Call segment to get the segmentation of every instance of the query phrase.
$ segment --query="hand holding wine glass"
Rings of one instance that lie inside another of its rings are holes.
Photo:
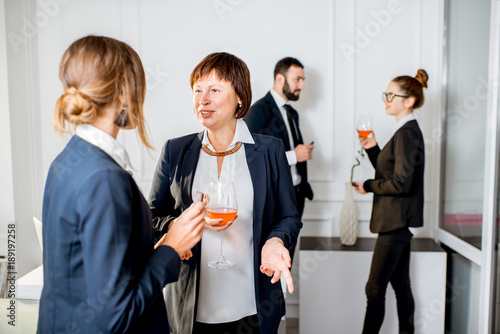
[[[205,207],[207,203],[206,197],[204,200],[192,205],[187,209],[176,219],[170,223],[168,232],[163,235],[154,248],[161,246],[170,246],[177,252],[182,259],[187,259],[192,256],[191,249],[200,241],[204,228],[204,218],[206,214]]]
[[[212,214],[211,216],[210,214],[205,217],[205,228],[211,229],[212,230],[218,232],[222,231],[230,227],[238,216],[237,215],[231,220],[225,223],[223,218],[211,218],[215,216]],[[210,198],[207,199],[210,201]]]
[[[376,139],[374,134],[372,132],[371,136],[367,137],[361,137],[359,138],[361,146],[365,149],[368,149],[373,147],[377,145]]]
[[[361,145],[362,146],[361,153],[363,156],[362,149],[367,149],[376,146],[376,141],[374,137],[373,130],[373,123],[371,115],[361,115],[358,121],[356,129],[358,134]]]
[[[237,215],[237,202],[233,182],[231,181],[212,181],[210,185],[209,196],[209,202],[207,206],[207,212],[210,219],[219,221],[218,227],[219,226],[223,227],[234,220]],[[208,262],[209,267],[219,269],[228,269],[233,267],[237,264],[226,259],[223,248],[224,238],[224,228],[220,228],[221,238],[221,249],[219,258]]]

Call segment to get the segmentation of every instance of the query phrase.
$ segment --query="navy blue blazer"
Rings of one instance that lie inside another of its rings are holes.
[[[256,134],[252,134],[255,144],[244,144],[247,162],[251,177],[254,193],[253,215],[254,269],[255,292],[261,333],[273,333],[277,331],[281,318],[285,313],[285,306],[280,283],[270,284],[270,278],[260,272],[261,250],[266,241],[274,236],[280,238],[288,249],[295,244],[302,224],[297,212],[290,171],[282,142],[275,138]],[[150,203],[153,214],[155,230],[166,233],[169,222],[177,217],[192,204],[192,186],[201,148],[202,133],[169,140],[164,146],[154,177],[150,198]],[[172,332],[176,334],[191,334],[196,315],[201,247],[201,242],[194,247],[192,259],[182,261],[178,282],[167,286],[167,309]]]
[[[250,132],[268,135],[282,140],[286,151],[289,151],[294,149],[293,143],[290,143],[288,132],[279,108],[270,92],[268,92],[264,97],[253,104],[248,113],[244,119],[248,126]],[[297,171],[301,177],[301,182],[299,186],[307,199],[313,200],[313,191],[308,181],[307,162],[300,162],[296,164]],[[299,140],[301,144],[304,144],[300,130],[298,114],[295,120],[299,131]]]
[[[171,247],[161,246],[154,250],[153,230],[151,224],[151,213],[148,205],[131,175],[124,170],[104,151],[74,135],[65,148],[52,163],[46,183],[43,206],[43,245],[44,285],[40,301],[38,327],[37,333],[168,333],[168,323],[165,306],[161,291],[164,285],[177,279],[180,265],[180,257]]]

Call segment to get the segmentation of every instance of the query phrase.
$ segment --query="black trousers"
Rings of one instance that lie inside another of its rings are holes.
[[[299,186],[294,186],[296,201],[297,206],[297,210],[299,214],[300,219],[302,219],[303,211],[304,213],[305,201],[306,197],[303,191],[301,191]],[[293,264],[293,262],[294,254],[296,246],[296,244],[292,246],[292,247],[289,251],[291,258]]]
[[[233,322],[212,324],[203,323],[199,322],[195,322],[193,330],[193,334],[260,334],[257,315],[252,315]]]
[[[368,281],[366,285],[367,306],[366,310],[363,330],[363,334],[378,333],[382,325],[385,312],[385,298],[387,286],[390,282],[394,289],[397,300],[397,308],[399,323],[399,334],[414,334],[414,316],[415,306],[410,284],[409,270],[410,258],[411,239],[413,235],[408,228],[402,228],[397,230],[383,233],[379,233],[375,246]]]

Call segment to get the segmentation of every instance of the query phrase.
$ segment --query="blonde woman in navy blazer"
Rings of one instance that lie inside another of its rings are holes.
[[[76,127],[76,133],[51,165],[46,182],[43,205],[43,245],[44,285],[40,301],[37,333],[169,333],[169,327],[165,306],[161,293],[163,286],[178,279],[181,257],[189,256],[188,252],[201,238],[205,213],[203,201],[187,210],[155,246],[154,242],[150,210],[131,174],[132,169],[126,151],[115,139],[120,129],[137,129],[142,142],[150,149],[142,110],[146,89],[145,75],[139,56],[129,45],[111,38],[96,36],[88,36],[74,42],[65,53],[60,65],[60,75],[65,91],[58,101],[55,110],[56,129],[62,134],[67,132],[66,122]]]
[[[181,263],[181,272],[178,282],[167,287],[167,308],[173,334],[207,333],[276,333],[281,319],[285,312],[285,304],[279,280],[281,273],[286,277],[289,291],[293,293],[293,284],[289,269],[291,262],[289,250],[296,242],[302,224],[297,212],[290,171],[282,142],[274,137],[250,133],[242,119],[248,111],[251,101],[250,74],[245,63],[233,55],[221,52],[208,55],[191,73],[191,83],[195,116],[205,128],[203,132],[169,140],[164,146],[154,177],[150,198],[155,228],[163,233],[169,231],[169,226],[193,201],[193,193],[201,190],[199,180],[207,177],[210,173],[221,178],[243,175],[234,181],[238,200],[238,216],[234,221],[222,227],[214,227],[220,220],[208,220],[202,240],[192,251],[193,257]],[[210,229],[218,231],[225,228],[224,248],[228,257],[234,256],[240,248],[247,248],[246,257],[238,260],[235,268],[220,270],[207,267],[209,244],[216,252],[220,247],[220,237]],[[248,303],[239,303],[239,294],[248,299]],[[252,202],[243,201],[241,197],[254,197]],[[223,158],[214,156],[214,151],[223,153]],[[242,286],[237,289],[230,289],[233,284]],[[236,139],[244,143],[240,147]]]
[[[415,306],[410,283],[409,270],[411,239],[413,235],[408,227],[423,227],[424,177],[425,154],[423,137],[413,111],[424,104],[423,88],[427,87],[428,74],[421,68],[415,77],[401,76],[392,80],[383,96],[386,107],[386,113],[395,117],[396,121],[393,131],[393,136],[381,151],[374,136],[359,139],[375,169],[375,178],[361,183],[355,183],[354,188],[359,194],[374,193],[370,230],[374,233],[379,233],[375,246],[369,277],[366,285],[367,305],[364,323],[363,333],[378,333],[383,322],[385,310],[385,296],[387,286],[390,282],[396,294],[400,333],[414,333],[414,316]]]

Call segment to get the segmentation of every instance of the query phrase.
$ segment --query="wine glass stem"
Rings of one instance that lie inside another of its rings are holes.
[[[224,258],[223,244],[224,244],[224,231],[221,231],[221,241],[220,256],[221,259]]]

